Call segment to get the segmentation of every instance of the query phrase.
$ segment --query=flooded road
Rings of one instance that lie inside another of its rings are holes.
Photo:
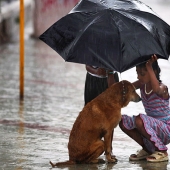
[[[84,65],[71,63],[67,63],[50,48],[47,45],[40,41],[30,39],[26,39],[25,50],[25,92],[24,101],[19,101],[19,44],[17,43],[4,45],[0,47],[0,169],[5,170],[40,170],[51,169],[49,162],[50,160],[55,162],[68,160],[68,156],[67,145],[70,131],[77,116],[83,107],[84,103],[84,87],[86,71]],[[170,164],[167,162],[152,164],[145,161],[129,162],[129,155],[136,152],[140,147],[126,135],[117,127],[115,131],[113,142],[113,153],[118,157],[118,164],[84,165],[69,166],[55,169],[72,170],[106,170],[163,170],[170,170]],[[162,71],[161,78],[166,85],[170,88],[170,80],[169,76],[170,72],[170,61],[160,60],[159,61]],[[130,103],[126,108],[122,109],[122,114],[135,115],[140,113],[144,113],[143,107],[141,103]],[[136,80],[136,72],[134,68],[125,72],[120,75],[121,79],[128,80],[132,82]],[[152,4],[152,0],[148,2]],[[170,145],[167,146],[170,150]],[[170,3],[166,2],[169,6]]]
[[[24,101],[19,101],[19,56],[18,52],[19,46],[18,44],[10,44],[1,49],[0,72],[0,151],[0,168],[6,170],[20,170],[33,169],[37,170],[48,169],[50,168],[49,161],[55,162],[68,160],[68,156],[67,145],[70,131],[75,120],[79,112],[82,108],[84,104],[83,98],[85,77],[86,73],[84,65],[64,62],[63,59],[42,42],[38,41],[31,40],[26,41],[25,70],[25,94]],[[136,152],[140,147],[126,135],[117,126],[113,141],[113,153],[118,157],[118,164],[88,165],[80,165],[65,167],[61,168],[70,170],[75,169],[120,169],[118,170],[124,169],[143,170],[160,169],[161,165],[161,170],[170,168],[170,165],[166,163],[156,164],[146,163],[146,161],[134,162],[128,162],[129,155]],[[126,114],[131,115],[143,112],[143,108],[141,103],[130,103],[127,108],[122,109],[122,114]],[[169,61],[159,60],[162,70],[162,80],[170,87],[170,82],[169,75],[170,65]],[[132,81],[136,80],[136,73],[134,68],[121,74],[121,79]]]

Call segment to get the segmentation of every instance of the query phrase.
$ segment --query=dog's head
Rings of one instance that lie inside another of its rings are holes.
[[[118,83],[120,88],[120,94],[121,92],[120,96],[121,96],[120,100],[122,103],[122,107],[123,107],[127,106],[130,101],[137,102],[141,101],[141,100],[140,96],[136,93],[136,90],[132,83],[129,82],[125,80],[122,81]]]

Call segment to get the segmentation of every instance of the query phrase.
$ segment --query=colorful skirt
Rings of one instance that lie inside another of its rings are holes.
[[[151,153],[155,152],[155,147],[159,149],[160,150],[165,150],[169,149],[165,146],[170,143],[170,123],[168,124],[162,121],[146,115],[144,114],[140,114],[140,118],[141,118],[144,124],[145,129],[147,133],[151,136],[150,140],[147,140],[147,139],[143,137],[143,140],[146,147]],[[122,119],[124,127],[129,130],[136,128],[135,125],[135,118],[136,116],[131,117],[126,115],[122,115]],[[155,146],[154,146],[152,142],[156,143],[155,144]]]

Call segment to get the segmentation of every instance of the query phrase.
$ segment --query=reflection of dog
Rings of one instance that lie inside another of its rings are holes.
[[[93,100],[87,104],[79,114],[73,126],[72,130],[70,134],[68,146],[69,154],[69,161],[56,163],[57,164],[49,163],[54,167],[60,165],[66,165],[80,163],[99,163],[105,160],[97,159],[104,151],[106,156],[107,161],[112,163],[116,162],[115,157],[111,156],[112,134],[113,129],[117,126],[121,118],[121,108],[127,106],[130,101],[138,102],[140,99],[139,95],[136,92],[134,86],[130,82],[126,81],[122,81],[113,85]],[[104,141],[100,139],[103,137]]]

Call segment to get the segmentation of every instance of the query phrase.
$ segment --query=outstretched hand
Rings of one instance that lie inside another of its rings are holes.
[[[151,56],[151,60],[150,58],[146,63],[146,68],[149,69],[147,68],[152,67],[152,63],[156,61],[158,59],[156,55],[155,54]]]

